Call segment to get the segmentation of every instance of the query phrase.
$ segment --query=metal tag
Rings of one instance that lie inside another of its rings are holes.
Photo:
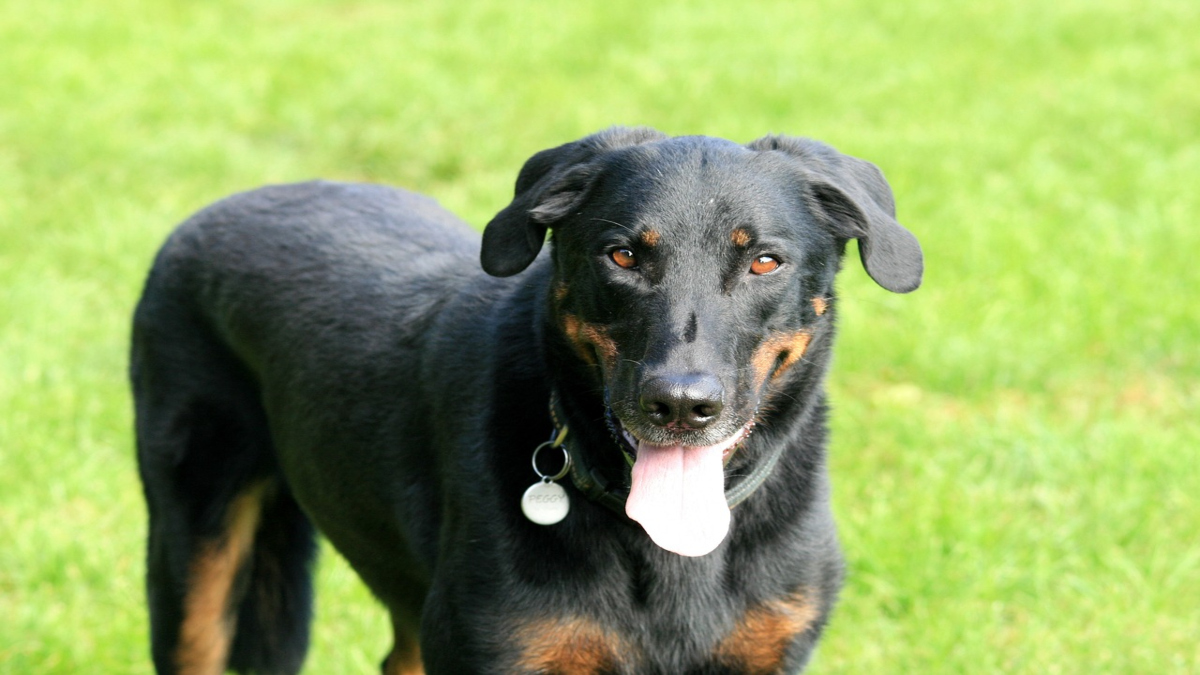
[[[569,511],[569,500],[565,490],[560,486],[547,477],[529,487],[525,492],[521,500],[521,504],[524,515],[532,522],[542,525],[550,525],[558,523],[566,517]]]

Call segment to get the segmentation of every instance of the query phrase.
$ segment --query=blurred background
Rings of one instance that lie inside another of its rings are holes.
[[[572,3],[290,0],[0,2],[0,673],[147,673],[150,669],[142,585],[145,514],[135,467],[126,372],[129,316],[154,252],[173,225],[215,198],[260,185],[319,177],[391,183],[430,194],[478,228],[507,203],[521,162],[533,153],[614,124],[653,126],[672,134],[709,134],[746,142],[770,132],[816,137],[881,166],[896,193],[900,220],[922,240],[928,261],[924,287],[901,297],[874,286],[851,257],[841,278],[842,330],[832,377],[834,502],[849,563],[848,585],[811,673],[1200,673],[1200,226],[1200,4],[1192,0],[1008,0],[990,3],[850,1],[648,2],[577,0]],[[317,621],[306,673],[374,673],[390,643],[386,617],[337,555],[326,548],[320,564]]]

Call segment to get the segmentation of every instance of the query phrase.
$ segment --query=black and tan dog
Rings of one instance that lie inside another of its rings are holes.
[[[514,200],[487,225],[481,247],[477,235],[427,198],[379,186],[315,183],[265,188],[226,199],[196,214],[171,236],[157,258],[135,317],[132,357],[140,467],[149,509],[148,585],[154,662],[163,673],[296,673],[307,648],[315,531],[327,536],[391,613],[395,646],[382,667],[386,673],[785,673],[803,668],[829,615],[843,572],[829,505],[824,392],[837,307],[833,282],[848,241],[855,238],[867,273],[886,289],[907,293],[920,284],[923,257],[915,238],[895,221],[891,191],[876,167],[813,141],[768,136],[745,146],[706,137],[668,137],[652,130],[616,128],[534,155],[520,172]]]

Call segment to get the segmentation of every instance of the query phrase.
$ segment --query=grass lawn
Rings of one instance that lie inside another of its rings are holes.
[[[1200,673],[1200,274],[1200,4],[1192,0],[1014,0],[991,3],[849,1],[513,3],[363,0],[0,2],[0,673],[147,673],[150,669],[142,581],[145,512],[136,475],[125,372],[129,316],[151,257],[172,225],[215,198],[265,183],[321,177],[394,183],[428,193],[478,226],[506,203],[518,168],[531,153],[619,122],[749,141],[770,131],[813,136],[878,164],[891,179],[903,221],[926,246],[926,286],[911,296],[894,296],[874,286],[852,259],[841,281],[843,320],[833,379],[835,505],[850,566],[848,585],[811,673]],[[386,617],[335,553],[325,550],[308,673],[373,673],[388,644]]]

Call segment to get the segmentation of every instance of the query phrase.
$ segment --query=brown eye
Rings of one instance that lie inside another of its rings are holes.
[[[750,267],[751,274],[762,275],[773,273],[780,266],[780,262],[772,256],[764,255],[756,258],[752,263]]]
[[[636,258],[631,250],[626,248],[613,250],[609,255],[615,264],[622,268],[629,269],[635,268],[637,264]]]

